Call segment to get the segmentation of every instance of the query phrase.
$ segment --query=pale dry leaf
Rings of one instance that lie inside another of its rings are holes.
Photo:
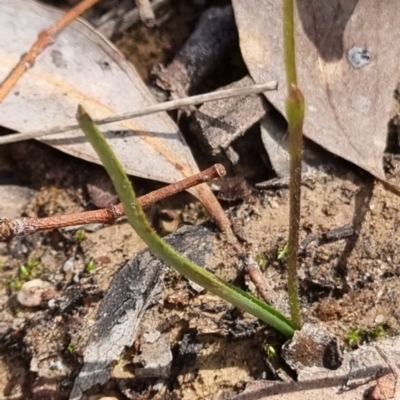
[[[397,0],[378,1],[372,0],[298,0],[296,10],[296,57],[299,85],[305,96],[306,108],[304,134],[319,145],[368,171],[380,179],[385,179],[382,158],[386,144],[387,126],[393,105],[393,92],[399,80],[400,50],[400,31],[396,28],[400,15],[400,8]],[[272,78],[278,80],[278,90],[267,94],[268,99],[280,112],[284,113],[284,103],[287,89],[283,58],[283,27],[282,23],[283,7],[281,1],[259,0],[232,0],[240,38],[240,46],[246,64],[254,80],[259,83]]]
[[[40,55],[33,68],[26,73],[0,107],[0,125],[22,132],[47,129],[76,123],[75,115],[78,104],[82,104],[93,118],[101,118],[134,110],[152,105],[156,102],[134,68],[113,45],[82,20],[77,20],[58,35],[53,45]],[[169,183],[177,181],[198,172],[198,168],[189,149],[178,128],[166,112],[146,117],[142,117],[108,125],[102,129],[128,174]],[[0,81],[5,79],[13,67],[36,39],[39,32],[49,27],[62,15],[61,11],[27,0],[0,0],[0,35],[3,39],[0,48]],[[68,154],[99,164],[99,159],[81,132],[77,130],[49,136],[40,140]],[[201,185],[189,191],[199,198],[208,209],[217,202],[207,185]]]

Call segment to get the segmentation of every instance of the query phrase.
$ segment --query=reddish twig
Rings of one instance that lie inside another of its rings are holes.
[[[80,15],[100,0],[83,0],[59,19],[52,27],[39,33],[37,40],[8,76],[0,87],[0,104],[14,87],[18,81],[27,70],[31,68],[38,56],[49,46],[53,43],[57,34]]]
[[[126,214],[121,203],[117,205],[112,205],[104,209],[63,215],[58,215],[42,218],[20,218],[12,220],[4,219],[0,219],[0,240],[6,240],[16,236],[21,236],[31,234],[40,231],[93,223],[103,223],[112,224],[117,219]],[[138,199],[142,207],[146,207],[160,200],[187,189],[215,178],[225,176],[225,169],[220,163],[215,165],[201,172],[176,183],[172,184],[143,196]]]

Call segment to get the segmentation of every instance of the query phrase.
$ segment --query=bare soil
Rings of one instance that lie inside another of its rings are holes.
[[[116,270],[142,248],[143,244],[125,221],[86,232],[82,242],[75,239],[76,230],[40,233],[27,238],[16,238],[1,247],[2,277],[0,318],[4,332],[2,366],[2,395],[6,398],[27,398],[36,375],[58,387],[62,381],[66,393],[79,369],[79,363],[99,304]],[[348,348],[347,338],[350,332],[357,330],[369,333],[368,340],[380,326],[386,336],[399,334],[399,255],[397,239],[400,199],[362,172],[337,159],[334,173],[319,173],[308,178],[302,194],[302,242],[312,233],[315,237],[302,254],[299,273],[303,315],[306,321],[321,321],[328,330],[339,337],[343,346]],[[265,347],[267,343],[279,344],[282,340],[252,318],[237,312],[222,301],[209,294],[198,294],[172,270],[166,277],[162,301],[147,312],[143,324],[149,319],[158,323],[170,321],[171,348],[178,350],[184,337],[189,334],[199,345],[197,352],[190,362],[178,358],[173,375],[163,392],[154,394],[154,398],[163,398],[167,395],[185,399],[218,398],[241,391],[247,383],[270,374]],[[41,215],[81,210],[89,208],[84,182],[91,170],[98,168],[57,152],[40,144],[31,142],[5,147],[10,164],[26,171],[31,187],[39,189],[26,208],[27,215]],[[288,230],[288,189],[256,191],[244,202],[227,209],[236,231],[244,241],[249,253],[260,262],[264,276],[274,289],[274,303],[287,314],[286,272],[285,261],[278,261],[278,253],[285,244]],[[32,275],[54,283],[61,297],[76,287],[80,293],[63,314],[54,315],[46,302],[39,308],[27,309],[18,305],[12,286],[20,265],[34,259],[40,260]],[[255,292],[254,288],[238,269],[237,259],[227,251],[223,237],[213,251],[223,255],[216,268],[219,275]],[[193,221],[200,206],[184,195],[171,201],[172,208],[180,215],[190,215]],[[129,360],[136,349],[132,349],[113,370],[114,382],[134,377]],[[339,239],[326,239],[327,231],[350,224],[354,227],[354,235]],[[20,151],[38,156],[39,165],[31,165],[23,159],[15,161]],[[237,324],[243,328],[241,333],[224,323],[223,316],[233,312]],[[74,272],[63,272],[63,264],[70,258],[74,259]],[[95,262],[94,272],[85,272],[85,266],[92,258]],[[115,392],[116,386],[109,383],[104,392]],[[62,170],[55,181],[54,173],[64,165]],[[53,172],[43,176],[44,169]],[[169,208],[167,200],[161,208]],[[64,367],[58,369],[54,367],[58,363]]]

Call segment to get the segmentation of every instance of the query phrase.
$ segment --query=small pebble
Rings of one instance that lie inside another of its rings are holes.
[[[56,305],[56,300],[54,299],[50,299],[48,302],[48,306],[50,309],[55,307]]]
[[[74,266],[74,262],[73,258],[70,258],[66,260],[62,268],[64,272],[71,272],[73,270]]]
[[[22,285],[21,289],[17,295],[17,299],[20,304],[26,307],[38,307],[45,298],[54,297],[52,294],[56,294],[54,286],[48,282],[44,281],[40,279],[33,279],[33,280],[26,282]]]
[[[279,204],[274,200],[271,200],[270,203],[270,207],[273,209],[277,209],[279,208]]]

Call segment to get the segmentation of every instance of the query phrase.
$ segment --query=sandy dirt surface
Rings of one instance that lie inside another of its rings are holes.
[[[143,244],[124,221],[111,226],[95,227],[84,230],[83,239],[77,238],[77,229],[42,233],[29,237],[12,239],[10,243],[1,245],[2,275],[0,319],[3,331],[3,348],[8,350],[2,357],[2,393],[5,398],[26,398],[38,376],[50,387],[65,388],[59,394],[67,393],[79,368],[86,341],[93,325],[97,308],[116,270],[142,248]],[[302,253],[299,273],[302,307],[305,321],[319,321],[348,348],[348,334],[356,330],[364,332],[360,339],[370,339],[375,335],[395,335],[399,332],[398,275],[399,256],[397,238],[400,199],[386,190],[361,171],[338,161],[333,170],[310,176],[303,188],[301,241],[309,240],[311,234],[314,238]],[[152,394],[155,398],[169,396],[188,399],[215,398],[239,392],[247,383],[268,375],[266,343],[279,344],[282,340],[256,320],[235,310],[224,302],[207,293],[198,293],[175,272],[171,271],[164,276],[165,285],[160,301],[146,312],[143,323],[144,328],[150,320],[154,326],[169,321],[163,331],[168,334],[174,359],[171,375],[161,392]],[[273,302],[287,314],[286,265],[284,260],[278,260],[278,254],[286,242],[288,227],[288,189],[253,191],[247,200],[227,210],[236,231],[253,257],[259,261],[263,274],[272,285],[275,295]],[[40,215],[81,210],[89,207],[83,174],[88,180],[93,166],[61,154],[40,144],[32,142],[7,147],[8,165],[15,165],[22,169],[29,168],[29,162],[15,159],[21,151],[35,154],[40,162],[28,173],[31,188],[38,190],[25,209],[28,215]],[[69,304],[62,309],[49,307],[49,300],[32,309],[21,307],[16,300],[21,265],[33,265],[29,279],[38,278],[51,282],[59,295]],[[206,265],[222,277],[257,293],[254,287],[238,268],[238,260],[223,238],[215,233],[213,265]],[[113,380],[103,389],[106,393],[116,391],[122,376],[135,382],[135,393],[149,393],[152,382],[137,382],[132,371],[132,357],[140,348],[140,340],[113,369]],[[178,197],[170,202],[177,214],[194,217],[201,207],[184,195],[180,207]],[[327,233],[350,224],[355,230],[349,237],[327,239]],[[195,348],[194,354],[180,355],[179,350],[186,340]],[[57,168],[66,164],[55,181],[53,174],[42,175],[43,170]],[[64,271],[66,260],[73,260],[72,271]],[[86,268],[90,260],[94,260],[94,269],[89,273]],[[82,171],[82,175],[72,173],[77,169]]]

